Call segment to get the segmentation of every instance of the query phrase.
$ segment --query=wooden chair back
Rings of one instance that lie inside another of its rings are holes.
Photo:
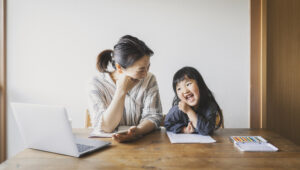
[[[216,127],[218,125],[221,120],[220,114],[217,114],[216,119]],[[223,117],[221,126],[219,127],[223,129],[224,129],[224,117]]]
[[[85,128],[89,128],[92,127],[90,114],[88,109],[86,110],[85,119]]]

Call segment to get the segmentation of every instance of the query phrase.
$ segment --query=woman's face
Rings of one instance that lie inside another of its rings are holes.
[[[146,77],[149,70],[150,62],[150,57],[148,56],[143,56],[142,58],[135,62],[130,67],[126,68],[127,69],[122,68],[123,73],[124,73],[128,76],[133,78],[134,79],[142,79]]]
[[[200,94],[198,86],[196,80],[188,78],[186,75],[185,78],[182,82],[177,83],[176,88],[176,92],[179,99],[187,104],[192,107],[193,107],[197,106],[200,101]]]

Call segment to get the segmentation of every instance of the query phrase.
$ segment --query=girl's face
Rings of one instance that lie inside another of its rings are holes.
[[[189,79],[186,75],[185,78],[182,82],[177,83],[176,88],[176,92],[179,99],[187,104],[192,107],[193,107],[197,106],[200,101],[200,94],[198,86],[196,80],[192,79]]]
[[[128,76],[133,78],[134,79],[142,79],[146,77],[149,70],[150,62],[150,57],[148,56],[143,56],[142,58],[135,62],[130,67],[126,68],[127,69],[122,68],[122,72],[126,74]]]

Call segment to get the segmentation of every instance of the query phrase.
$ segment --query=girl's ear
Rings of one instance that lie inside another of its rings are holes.
[[[122,67],[117,63],[115,64],[117,72],[119,73],[123,73]]]

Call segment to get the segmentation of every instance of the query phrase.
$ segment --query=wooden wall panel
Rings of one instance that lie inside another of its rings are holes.
[[[260,57],[261,51],[261,1],[259,0],[251,0],[251,41],[250,45],[251,45],[250,49],[251,61],[250,59],[251,64],[249,65],[251,65],[250,70],[251,68],[250,91],[250,123],[250,127],[253,128],[260,128],[261,102],[261,89],[260,91],[261,80],[260,76],[261,70],[261,66],[260,68],[261,62]]]
[[[267,128],[273,130],[290,139],[300,145],[300,135],[299,131],[300,127],[300,11],[300,0],[269,0],[267,4],[267,73]]]

